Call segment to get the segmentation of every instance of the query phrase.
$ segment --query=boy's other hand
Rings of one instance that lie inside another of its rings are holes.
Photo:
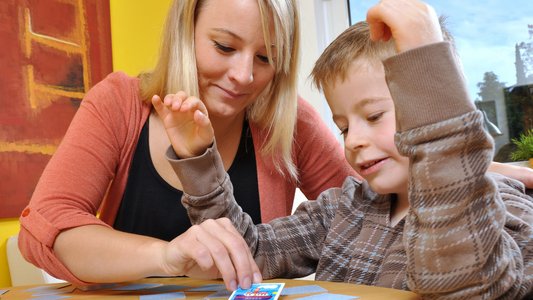
[[[175,94],[170,94],[165,97],[163,101],[157,94],[152,97],[152,103],[156,111],[164,124],[166,131],[176,155],[180,158],[188,158],[200,155],[214,142],[214,131],[208,116],[207,110],[203,102],[199,99],[195,97],[189,97],[183,92],[179,92]]]
[[[398,53],[402,52],[429,44],[443,41],[442,33],[437,15],[433,8],[425,3],[417,0],[382,0],[377,4],[368,10],[367,15],[367,19],[370,29],[370,36],[373,41],[387,41],[392,37],[395,41],[396,49]]]

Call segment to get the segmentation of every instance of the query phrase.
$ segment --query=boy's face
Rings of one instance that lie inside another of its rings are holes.
[[[333,119],[343,135],[344,139],[346,159],[350,164],[370,185],[373,190],[380,194],[387,194],[394,193],[398,194],[407,192],[408,171],[409,161],[407,157],[401,156],[398,152],[394,142],[395,126],[395,114],[394,105],[386,82],[383,68],[379,66],[354,67],[353,63],[348,71],[348,75],[345,81],[337,80],[334,86],[325,89],[325,95],[333,114]]]

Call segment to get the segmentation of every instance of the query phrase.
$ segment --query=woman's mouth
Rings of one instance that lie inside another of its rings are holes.
[[[244,95],[246,94],[242,93],[236,92],[220,87],[221,86],[216,86],[225,93],[227,97],[232,98],[238,98],[243,96]]]

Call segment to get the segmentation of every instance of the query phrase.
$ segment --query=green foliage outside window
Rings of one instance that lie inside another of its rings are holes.
[[[511,153],[511,159],[515,161],[529,160],[529,159],[533,158],[533,129],[529,129],[526,133],[522,133],[518,139],[512,139],[513,144],[516,146],[516,150]]]

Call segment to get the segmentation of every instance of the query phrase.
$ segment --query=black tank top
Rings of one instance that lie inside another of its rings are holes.
[[[149,135],[148,128],[149,121],[146,122],[142,129],[130,169],[127,183],[119,210],[114,224],[114,228],[121,231],[153,237],[169,241],[187,230],[191,225],[186,211],[181,202],[182,192],[168,184],[157,172],[150,157],[149,148]],[[229,175],[234,187],[234,195],[237,202],[251,217],[256,225],[261,222],[256,163],[252,137],[247,120],[243,125],[239,146],[234,160],[228,171]]]

